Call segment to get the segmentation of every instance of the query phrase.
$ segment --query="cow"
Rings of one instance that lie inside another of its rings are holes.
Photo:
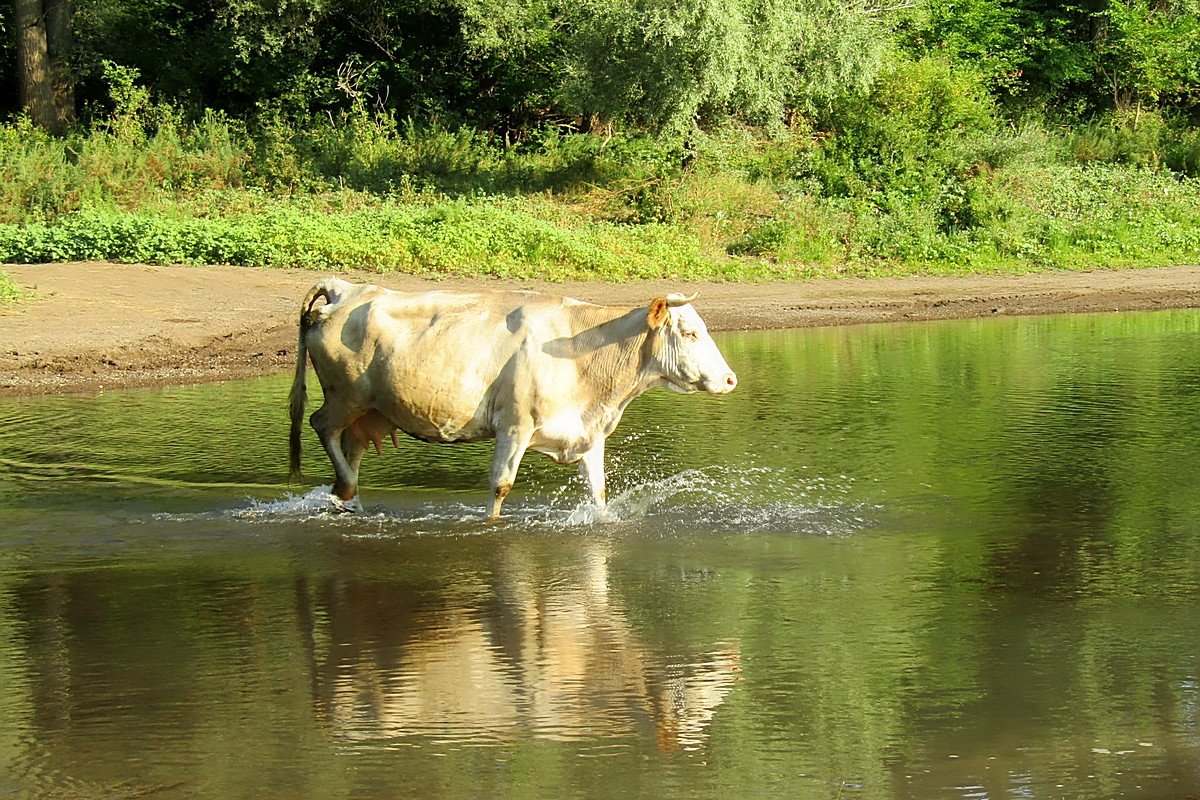
[[[311,288],[301,305],[295,378],[290,393],[290,463],[292,479],[299,480],[302,419],[307,401],[306,374],[310,357],[325,398],[310,420],[336,472],[333,494],[345,504],[357,498],[359,465],[369,442],[378,451],[383,439],[400,431],[427,442],[469,442],[492,438],[496,442],[490,477],[490,519],[497,519],[526,450],[531,449],[564,464],[576,463],[596,506],[605,507],[604,444],[632,400],[653,387],[723,396],[736,388],[737,380],[691,303],[696,295],[667,294],[641,307],[601,306],[566,297],[509,290],[402,292],[328,277]]]

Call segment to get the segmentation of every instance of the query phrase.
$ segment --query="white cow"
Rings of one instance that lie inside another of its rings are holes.
[[[290,462],[293,479],[299,477],[301,424],[306,402],[306,358],[309,354],[324,393],[324,403],[310,418],[336,472],[334,495],[346,502],[356,497],[359,465],[366,447],[400,430],[420,440],[438,442],[497,440],[490,478],[492,519],[497,518],[527,448],[546,454],[559,463],[577,463],[596,505],[605,505],[604,445],[630,401],[652,387],[718,395],[730,393],[738,382],[688,298],[673,294],[654,299],[647,307],[609,307],[533,292],[503,291],[406,293],[332,278],[320,281],[308,293],[301,306],[296,373],[290,396]]]

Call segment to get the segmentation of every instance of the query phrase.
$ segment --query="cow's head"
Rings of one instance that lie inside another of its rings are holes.
[[[671,390],[685,393],[703,391],[713,394],[727,394],[737,386],[737,378],[726,362],[707,330],[705,323],[690,304],[696,295],[669,294],[652,300],[648,309],[647,317],[652,333],[657,335],[655,353],[665,386]]]

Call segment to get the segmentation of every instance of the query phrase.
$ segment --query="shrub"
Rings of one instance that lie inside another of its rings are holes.
[[[1163,149],[1163,164],[1169,168],[1183,175],[1194,178],[1200,178],[1200,129],[1192,128],[1188,129],[1178,129],[1170,136]]]

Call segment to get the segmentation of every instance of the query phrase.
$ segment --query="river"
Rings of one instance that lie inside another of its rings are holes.
[[[287,378],[0,402],[0,795],[19,797],[577,797],[1165,798],[1200,794],[1200,311],[998,319],[729,334],[716,337],[742,384],[726,399],[653,392],[634,402],[609,444],[610,520],[597,521],[572,470],[528,455],[499,525],[484,522],[490,444],[438,446],[408,440],[364,459],[361,514],[327,512],[328,461],[306,430],[305,485],[286,484]]]

